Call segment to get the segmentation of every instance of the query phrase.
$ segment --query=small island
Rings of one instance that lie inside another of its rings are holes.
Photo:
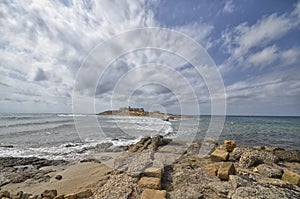
[[[106,115],[111,115],[130,116],[143,116],[158,117],[162,117],[168,120],[171,119],[177,118],[181,118],[182,116],[182,115],[166,113],[163,113],[159,111],[152,111],[154,112],[145,111],[144,108],[134,108],[130,106],[126,107],[125,107],[118,109],[120,110],[110,110],[99,113],[97,115],[105,116]]]

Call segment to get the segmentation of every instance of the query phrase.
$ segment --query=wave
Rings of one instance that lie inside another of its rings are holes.
[[[73,120],[69,119],[67,120],[58,120],[50,121],[34,122],[21,123],[15,124],[1,125],[0,128],[16,127],[19,126],[36,125],[51,124],[58,123],[58,124],[60,123],[73,122]]]
[[[58,117],[82,117],[93,116],[95,115],[91,115],[79,114],[57,114]]]

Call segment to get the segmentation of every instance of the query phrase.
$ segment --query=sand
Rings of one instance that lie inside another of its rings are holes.
[[[57,189],[58,194],[66,194],[73,193],[86,190],[88,188],[95,192],[98,186],[98,182],[105,178],[107,178],[108,174],[112,169],[104,164],[91,162],[87,162],[85,163],[78,163],[70,165],[64,166],[59,166],[43,167],[39,169],[52,170],[54,171],[48,174],[51,178],[49,182],[36,182],[32,179],[29,179],[24,182],[20,183],[11,183],[1,187],[2,191],[6,190],[12,193],[16,193],[19,191],[35,194],[41,194],[45,190]],[[55,179],[56,175],[61,175],[63,179],[59,180]]]

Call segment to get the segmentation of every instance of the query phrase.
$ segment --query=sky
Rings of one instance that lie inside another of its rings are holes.
[[[104,55],[110,55],[109,49],[100,48],[102,44],[109,41],[116,41],[117,36],[134,30],[152,27],[161,28],[177,32],[197,42],[214,63],[211,67],[219,73],[222,81],[221,92],[224,85],[226,115],[300,115],[300,1],[292,0],[235,0],[222,1],[218,0],[120,0],[104,0],[100,1],[86,0],[79,1],[65,0],[42,1],[38,0],[18,1],[0,1],[0,3],[0,112],[29,112],[40,113],[57,112],[61,113],[74,111],[74,90],[78,91],[86,98],[94,102],[94,112],[125,106],[145,107],[146,110],[159,110],[174,113],[182,113],[184,108],[185,114],[212,114],[212,99],[216,98],[214,89],[219,85],[208,85],[204,76],[212,75],[204,65],[200,66],[201,75],[196,67],[174,52],[148,48],[140,49],[118,56],[101,74],[97,73],[102,61],[100,57]],[[91,58],[91,53],[96,50],[100,58],[92,61],[95,72],[84,73],[80,70]],[[184,52],[195,53],[186,44],[166,38],[164,42],[176,46],[181,45]],[[138,35],[114,46],[115,47],[134,44],[144,35]],[[97,84],[95,89],[93,83]]]

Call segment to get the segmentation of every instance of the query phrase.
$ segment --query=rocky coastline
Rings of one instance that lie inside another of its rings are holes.
[[[221,142],[212,140],[190,143],[182,143],[170,139],[166,139],[160,136],[142,138],[137,144],[122,147],[112,152],[109,145],[101,145],[102,151],[99,155],[81,162],[72,163],[61,160],[50,160],[35,158],[18,158],[8,157],[0,158],[0,198],[11,199],[68,199],[99,198],[144,199],[185,198],[189,199],[198,198],[231,198],[235,199],[250,198],[300,198],[300,152],[296,150],[287,150],[272,146],[262,146],[250,147],[240,146],[233,140],[225,140]],[[211,150],[207,156],[203,157],[199,156],[199,150],[202,145],[208,146]]]

